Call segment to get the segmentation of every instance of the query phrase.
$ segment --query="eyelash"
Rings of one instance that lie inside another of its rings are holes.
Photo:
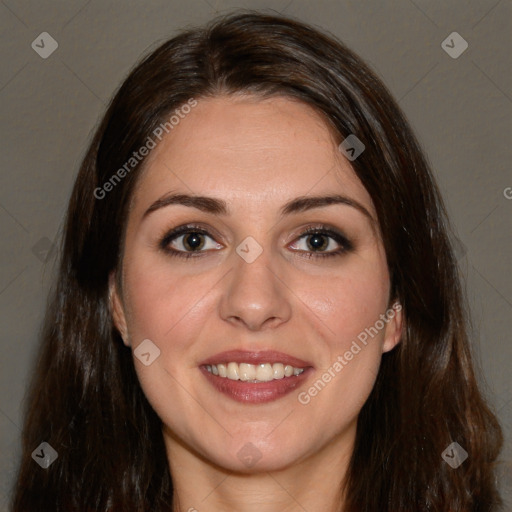
[[[324,225],[310,227],[305,230],[295,240],[299,240],[309,235],[326,235],[332,239],[342,247],[334,251],[326,252],[304,251],[296,251],[299,252],[306,252],[310,256],[302,256],[308,258],[325,258],[337,256],[341,256],[353,250],[353,244],[342,234]],[[188,224],[174,229],[164,235],[159,244],[160,249],[161,249],[171,256],[187,259],[191,258],[200,257],[207,251],[186,252],[168,248],[169,244],[180,236],[193,233],[204,235],[214,239],[209,232],[198,225]]]

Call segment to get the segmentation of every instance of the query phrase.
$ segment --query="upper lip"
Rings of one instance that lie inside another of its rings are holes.
[[[270,363],[281,363],[299,368],[303,368],[313,366],[308,362],[303,360],[281,352],[272,350],[257,351],[231,350],[216,354],[201,362],[200,365],[212,365],[223,364],[231,362],[255,364]]]

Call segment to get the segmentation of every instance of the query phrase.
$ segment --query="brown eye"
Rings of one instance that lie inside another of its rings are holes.
[[[304,256],[309,258],[339,256],[353,250],[353,245],[345,236],[329,228],[310,228],[303,233],[291,247],[299,253],[304,253]],[[302,239],[306,243],[299,243]]]
[[[177,228],[168,233],[161,241],[159,245],[161,249],[174,256],[185,257],[200,256],[209,250],[222,248],[222,245],[217,243],[213,238],[206,230],[192,226],[186,225]]]
[[[186,250],[194,251],[200,249],[204,246],[204,234],[192,232],[183,236],[183,245]]]
[[[315,235],[310,235],[306,238],[308,246],[313,250],[317,250],[322,251],[326,250],[329,245],[329,237],[322,234],[313,234]]]

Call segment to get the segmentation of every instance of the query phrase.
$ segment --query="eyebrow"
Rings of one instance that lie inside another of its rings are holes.
[[[143,215],[143,219],[156,210],[172,205],[180,205],[195,208],[203,212],[223,216],[229,216],[230,212],[226,201],[212,197],[183,194],[167,194],[157,200],[147,209]],[[332,195],[320,196],[304,196],[298,197],[288,202],[281,208],[280,213],[283,216],[323,207],[340,204],[349,206],[354,208],[367,217],[373,225],[375,221],[371,214],[362,204],[351,198],[337,194]]]

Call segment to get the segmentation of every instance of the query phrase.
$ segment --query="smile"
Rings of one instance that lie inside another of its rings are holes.
[[[206,365],[206,369],[214,375],[223,378],[227,378],[233,380],[237,380],[254,383],[263,382],[267,382],[288,377],[301,375],[305,368],[299,368],[281,363],[263,363],[256,365],[248,363],[242,363],[230,362],[226,364]]]
[[[202,362],[198,367],[214,389],[238,402],[255,404],[273,401],[290,393],[304,382],[314,369],[308,362],[279,352],[271,351],[254,352],[242,351],[230,351],[217,355]]]

